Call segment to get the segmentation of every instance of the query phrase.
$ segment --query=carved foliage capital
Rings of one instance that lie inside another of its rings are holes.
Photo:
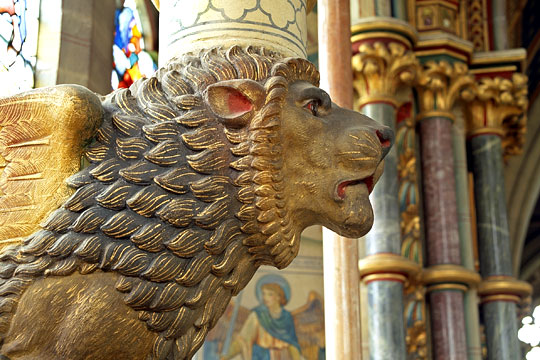
[[[414,53],[406,48],[403,44],[396,42],[385,43],[381,42],[365,43],[359,46],[359,53],[353,56],[352,63],[354,78],[353,84],[355,89],[360,97],[362,103],[374,98],[393,98],[400,85],[405,85],[412,84],[415,79],[419,65]]]
[[[456,101],[461,100],[469,101],[473,99],[474,95],[473,91],[474,81],[473,76],[469,74],[467,65],[462,63],[457,62],[452,64],[446,61],[428,61],[423,67],[418,76],[417,86],[421,113],[438,112],[450,112]]]
[[[468,108],[468,112],[467,127],[469,136],[475,135],[481,133],[496,133],[502,136],[503,142],[504,156],[519,154],[525,142],[526,122],[526,111],[528,106],[527,85],[527,78],[524,74],[514,73],[511,79],[501,77],[487,78],[482,78],[478,80],[475,90],[474,99]]]

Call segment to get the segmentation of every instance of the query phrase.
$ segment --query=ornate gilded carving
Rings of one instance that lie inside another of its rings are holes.
[[[503,140],[503,148],[505,156],[515,155],[520,153],[525,141],[526,123],[526,110],[528,105],[527,86],[527,78],[524,74],[514,73],[511,78],[495,77],[484,77],[478,80],[475,93],[475,100],[468,107],[468,115],[467,128],[468,136],[471,136],[482,133],[492,133],[499,134]]]
[[[461,100],[469,101],[473,99],[474,95],[473,90],[474,80],[473,76],[469,74],[467,65],[459,62],[450,63],[446,61],[428,61],[424,66],[418,77],[417,86],[420,109],[420,113],[419,118],[434,116],[445,116],[453,119],[451,111],[456,101]]]
[[[414,117],[412,113],[412,102],[407,102],[398,109],[398,120],[396,142],[398,156],[399,194],[400,203],[402,244],[401,249],[402,256],[414,262],[420,268],[423,264],[423,251],[422,247],[419,208],[418,175],[416,157],[416,137]],[[421,281],[421,272],[419,272],[405,284],[404,298],[407,350],[409,359],[427,359],[427,353],[426,316],[425,289]]]
[[[469,41],[473,43],[475,51],[480,52],[489,50],[488,26],[489,22],[486,17],[487,17],[489,13],[486,6],[486,0],[468,0],[467,5],[467,15],[468,37]]]
[[[392,103],[396,105],[395,95],[400,85],[404,84],[409,85],[415,80],[418,66],[418,61],[413,53],[400,43],[394,42],[387,43],[379,42],[372,43],[364,43],[359,46],[358,53],[353,56],[352,62],[354,74],[354,78],[353,85],[359,96],[359,101],[358,108],[364,104],[375,101],[384,101]]]
[[[213,49],[174,61],[151,77],[101,99],[91,93],[91,102],[103,111],[101,128],[92,133],[96,137],[85,153],[91,165],[69,178],[68,184],[77,190],[59,209],[54,210],[38,231],[24,240],[22,245],[7,247],[0,255],[0,319],[1,355],[39,358],[132,359],[185,359],[192,356],[225,309],[232,295],[237,294],[248,282],[260,264],[287,266],[297,254],[301,230],[313,223],[321,223],[347,237],[359,237],[367,232],[373,220],[368,195],[383,170],[381,161],[393,140],[391,132],[363,115],[331,106],[330,97],[317,87],[318,73],[313,64],[301,59],[287,59],[260,48]],[[56,111],[42,121],[54,123]],[[31,99],[34,93],[27,93],[22,100]],[[10,112],[1,116],[11,122]],[[74,98],[85,98],[75,91]]]
[[[416,28],[420,32],[428,32],[432,33],[436,31],[448,33],[462,37],[465,36],[463,26],[462,27],[464,9],[463,5],[458,2],[449,0],[432,0],[428,1],[414,0],[409,0],[409,20]]]

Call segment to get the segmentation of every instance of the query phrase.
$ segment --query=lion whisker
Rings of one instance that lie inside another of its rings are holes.
[[[353,161],[369,161],[374,159],[371,157],[362,157],[360,158],[351,158],[348,160]]]
[[[358,147],[366,148],[370,150],[375,150],[375,148],[374,147],[364,143],[355,143],[354,145]]]
[[[338,155],[342,155],[355,154],[362,154],[362,152],[358,151],[345,151],[347,152],[342,152],[338,153]]]
[[[379,142],[374,140],[373,137],[366,137],[366,140],[371,143],[374,147],[379,146],[380,146],[380,143]]]

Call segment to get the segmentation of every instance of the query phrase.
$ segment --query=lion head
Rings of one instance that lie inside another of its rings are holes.
[[[30,236],[21,247],[5,251],[0,257],[4,264],[0,289],[21,283],[28,287],[31,279],[46,275],[66,276],[78,271],[87,275],[98,269],[121,274],[117,289],[125,295],[124,302],[139,312],[149,329],[157,333],[153,354],[154,358],[166,358],[170,354],[179,359],[192,356],[224,311],[229,299],[244,287],[261,263],[283,268],[298,254],[300,234],[308,225],[322,224],[345,236],[355,237],[365,234],[371,226],[373,218],[368,196],[382,171],[382,160],[392,142],[392,132],[363,115],[337,107],[318,86],[319,75],[314,65],[303,59],[285,59],[263,49],[233,47],[229,49],[213,49],[172,61],[151,78],[138,81],[129,89],[118,90],[103,99],[104,121],[86,155],[91,164],[68,180],[76,192],[44,222],[43,229]],[[15,300],[20,292],[9,296]]]
[[[245,155],[257,165],[244,170],[254,172],[252,186],[256,194],[255,208],[259,239],[250,251],[257,259],[280,268],[287,266],[298,253],[300,232],[308,226],[316,224],[324,225],[344,236],[359,237],[368,232],[373,222],[373,213],[368,197],[383,169],[382,160],[393,142],[393,134],[390,129],[361,114],[341,108],[331,101],[329,95],[318,87],[318,73],[311,63],[300,59],[285,59],[272,67],[262,83],[249,78],[214,83],[204,90],[204,99],[210,109],[226,126],[244,128],[249,132],[250,152]],[[266,239],[261,233],[274,239]]]

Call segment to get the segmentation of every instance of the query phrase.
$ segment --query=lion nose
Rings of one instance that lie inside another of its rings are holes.
[[[382,156],[383,158],[387,155],[391,148],[394,142],[394,133],[391,128],[387,127],[381,127],[376,130],[376,134],[381,144],[382,150]]]

